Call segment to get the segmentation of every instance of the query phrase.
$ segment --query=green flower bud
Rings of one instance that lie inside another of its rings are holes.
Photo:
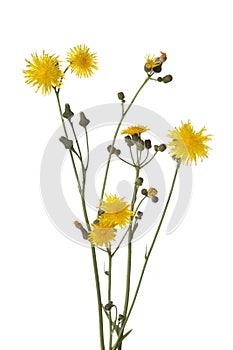
[[[158,77],[157,80],[158,82],[162,82],[163,80],[163,78],[162,77]]]
[[[144,178],[141,177],[137,178],[137,179],[135,183],[137,186],[141,186],[143,183],[143,179]]]
[[[162,69],[162,65],[163,64],[159,65],[153,68],[153,71],[157,73],[160,73]]]
[[[118,99],[123,102],[126,102],[124,101],[125,97],[125,96],[123,92],[119,92],[118,95]]]
[[[140,151],[143,151],[144,149],[144,141],[140,139],[136,142],[137,149]]]
[[[162,78],[162,79],[164,83],[168,83],[172,81],[173,79],[172,75],[166,75],[166,76]]]
[[[154,148],[155,152],[158,152],[159,146],[158,145],[154,145]]]
[[[112,301],[109,301],[104,307],[106,311],[110,311],[111,309],[114,305]]]
[[[162,144],[158,146],[158,151],[162,152],[166,150],[167,146],[164,144]]]

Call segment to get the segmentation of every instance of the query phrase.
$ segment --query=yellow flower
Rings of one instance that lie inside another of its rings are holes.
[[[210,149],[206,144],[207,141],[211,140],[211,135],[203,135],[207,128],[203,127],[200,131],[195,131],[192,126],[190,120],[186,123],[182,123],[181,127],[175,129],[170,131],[168,136],[172,139],[167,145],[171,147],[170,152],[176,158],[180,158],[183,163],[188,164],[193,162],[197,163],[197,158],[203,159],[208,157],[208,150]]]
[[[130,204],[125,203],[124,198],[120,198],[116,195],[106,195],[106,200],[101,203],[100,207],[104,212],[105,213],[100,216],[104,219],[110,223],[115,226],[118,225],[121,227],[127,226],[126,225],[131,222],[131,218],[134,214],[134,212],[129,209],[130,205]]]
[[[71,71],[75,73],[79,78],[83,78],[81,77],[87,78],[93,75],[93,69],[98,70],[97,59],[96,53],[90,53],[89,48],[85,45],[79,45],[70,49],[69,53],[68,54],[67,60],[70,64]]]
[[[36,53],[32,54],[32,61],[26,60],[28,69],[23,70],[27,84],[32,84],[32,86],[37,86],[36,92],[41,88],[43,96],[44,95],[51,93],[52,88],[55,87],[60,88],[61,82],[64,75],[60,68],[60,64],[57,56],[47,54],[44,50],[40,58]]]
[[[141,135],[140,134],[149,130],[146,126],[136,125],[138,126],[130,126],[127,128],[121,131],[121,134],[125,134],[132,135],[137,134]]]
[[[166,53],[160,51],[161,55],[160,57],[156,57],[153,55],[148,54],[145,58],[146,60],[145,66],[148,71],[151,70],[156,67],[161,65],[167,58]]]
[[[97,224],[92,224],[93,228],[93,230],[89,232],[88,238],[91,243],[97,245],[97,246],[101,246],[103,245],[108,246],[111,240],[114,240],[116,230],[112,224],[101,215],[99,219],[99,223]]]

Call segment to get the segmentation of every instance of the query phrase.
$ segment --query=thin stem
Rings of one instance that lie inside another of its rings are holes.
[[[112,259],[111,248],[109,248],[108,251],[108,258],[109,256],[108,263],[108,302],[112,301],[111,300],[111,295],[112,277]],[[112,319],[111,310],[109,310],[109,350],[112,350],[112,338],[113,334],[112,323]]]
[[[102,304],[101,297],[100,285],[98,269],[96,254],[95,248],[92,244],[91,247],[92,257],[96,288],[97,298],[98,308],[99,324],[99,328],[100,346],[101,350],[105,350],[104,338],[103,325]],[[80,181],[78,175],[77,169],[75,163],[72,152],[70,150],[70,154],[73,167],[78,186],[81,199],[84,216],[85,220],[88,230],[90,230],[91,229],[88,217],[85,200],[82,193]],[[56,96],[59,110],[62,123],[65,135],[68,137],[68,135],[65,124],[64,119],[62,114],[62,110],[59,95],[60,88],[59,90],[54,89]]]
[[[89,164],[90,153],[89,146],[89,142],[88,133],[86,127],[84,128],[85,130],[86,141],[87,153],[87,162],[85,168],[86,172],[87,171]]]
[[[132,243],[131,243],[133,235],[132,224],[131,222],[130,227],[129,235],[128,240],[128,252],[127,267],[126,286],[125,299],[123,315],[126,315],[127,313],[129,301],[130,288],[131,276],[131,271],[132,251]],[[139,175],[140,169],[138,166],[135,168],[136,172],[135,177],[135,181],[134,190],[131,203],[131,210],[133,211],[137,196],[138,188],[139,187],[137,183],[137,182]]]
[[[148,262],[159,232],[163,222],[165,215],[167,211],[173,191],[177,176],[180,165],[180,163],[177,163],[176,169],[174,175],[172,183],[166,203],[159,223],[149,250],[145,257],[145,261],[141,272],[137,286],[132,302],[127,315],[125,318],[124,322],[118,336],[118,338],[115,344],[114,345],[112,350],[116,350],[119,346],[120,345],[122,340],[121,339],[127,322],[132,311],[139,291],[142,281]]]
[[[146,165],[152,161],[158,152],[157,150],[152,157],[145,163],[144,162],[141,164],[141,168],[145,167]]]
[[[109,170],[110,163],[114,145],[120,128],[123,121],[126,115],[132,106],[135,100],[143,88],[150,79],[150,78],[153,74],[153,73],[149,76],[147,76],[147,77],[137,91],[134,96],[126,110],[124,110],[123,102],[122,105],[122,115],[115,132],[114,135],[112,145],[109,154],[106,167],[103,183],[101,194],[100,202],[102,201],[104,194],[107,181],[108,174]]]

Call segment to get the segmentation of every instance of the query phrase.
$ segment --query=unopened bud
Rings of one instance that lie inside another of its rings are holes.
[[[141,191],[142,195],[147,196],[148,195],[148,191],[146,189],[142,189]]]
[[[142,177],[138,177],[135,183],[137,186],[141,186],[143,183],[143,178]]]
[[[83,238],[83,239],[87,240],[88,238],[88,234],[87,230],[83,227],[81,223],[77,221],[74,221],[74,223],[75,227],[79,229],[81,231]]]
[[[73,141],[68,139],[67,137],[61,136],[59,139],[60,142],[64,144],[63,145],[66,147],[64,148],[71,150],[73,147]]]
[[[70,106],[68,103],[66,104],[65,105],[65,112],[63,113],[63,117],[67,119],[71,119],[73,117],[74,113],[71,111]]]
[[[164,144],[162,144],[158,146],[158,151],[162,152],[166,150],[167,146]]]
[[[119,92],[118,95],[118,99],[124,102],[125,96],[123,92]]]
[[[80,112],[80,118],[79,125],[85,128],[87,127],[87,126],[90,122],[90,120],[88,120],[83,112]]]
[[[146,149],[150,149],[152,147],[151,142],[151,140],[147,139],[149,140],[145,140],[145,147]]]
[[[110,311],[113,306],[114,306],[112,301],[109,301],[104,307],[106,311]]]
[[[157,196],[152,196],[151,199],[153,203],[157,203],[159,199],[158,198]]]
[[[166,76],[162,78],[162,79],[164,83],[168,83],[172,81],[173,79],[172,75],[166,75]]]

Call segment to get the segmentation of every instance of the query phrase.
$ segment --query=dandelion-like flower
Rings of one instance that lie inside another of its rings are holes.
[[[181,158],[182,163],[189,164],[193,162],[197,163],[197,159],[199,158],[202,160],[208,157],[208,152],[210,148],[205,143],[212,139],[209,134],[205,135],[206,128],[204,127],[199,131],[195,131],[192,126],[190,121],[188,120],[187,124],[182,122],[182,126],[170,131],[168,136],[173,140],[168,143],[170,147],[170,153],[176,158]]]
[[[103,245],[108,246],[113,239],[114,241],[116,229],[114,227],[106,218],[101,215],[97,224],[92,224],[93,230],[89,232],[88,238],[91,243],[98,246],[102,246]]]
[[[27,84],[32,84],[32,87],[37,86],[36,92],[41,88],[43,96],[44,95],[51,93],[53,87],[60,88],[62,80],[64,74],[60,68],[60,62],[57,55],[50,55],[44,51],[40,57],[37,53],[32,54],[32,61],[26,60],[27,64],[27,69],[23,70]]]
[[[136,126],[130,126],[127,128],[121,131],[121,134],[133,135],[136,134],[140,135],[140,134],[149,130],[146,126],[138,125]]]
[[[116,195],[106,195],[106,200],[101,203],[100,207],[104,212],[105,213],[100,216],[111,224],[115,226],[120,225],[118,226],[123,227],[125,226],[131,222],[131,218],[134,214],[133,210],[128,209],[130,208],[130,204],[126,203],[124,200],[124,198],[120,198]]]
[[[98,70],[98,66],[97,57],[96,53],[91,53],[89,48],[85,45],[78,45],[73,48],[72,47],[68,53],[67,61],[71,64],[70,65],[71,71],[75,73],[79,78],[83,78],[81,77],[87,78],[93,75],[93,70]]]
[[[164,61],[166,61],[167,58],[166,53],[162,52],[161,51],[161,56],[159,57],[154,56],[149,54],[145,56],[146,63],[145,64],[145,68],[147,72],[151,71],[153,68],[161,66]]]

